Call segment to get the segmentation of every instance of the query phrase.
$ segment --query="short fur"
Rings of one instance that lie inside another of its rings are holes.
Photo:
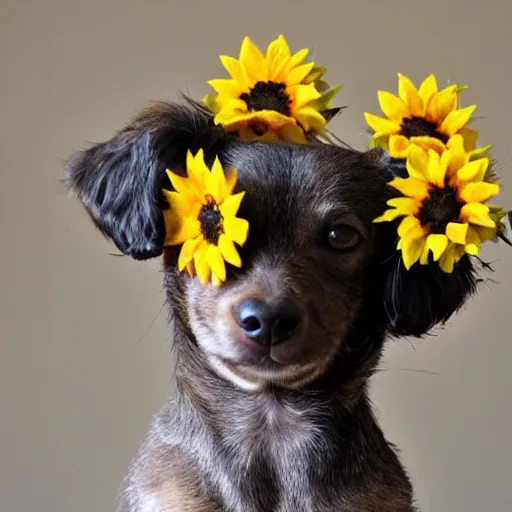
[[[391,193],[386,181],[404,168],[379,151],[361,153],[323,144],[304,146],[270,143],[243,143],[226,135],[197,107],[158,102],[144,111],[112,139],[75,155],[66,169],[67,183],[86,207],[98,227],[125,253],[141,260],[163,254],[165,282],[177,362],[176,375],[178,394],[156,417],[126,479],[120,507],[122,512],[211,512],[380,511],[411,512],[416,510],[408,476],[374,419],[366,385],[377,366],[387,335],[421,335],[456,312],[475,289],[476,282],[469,258],[463,259],[452,274],[444,274],[436,265],[418,266],[406,271],[396,250],[396,225],[371,223],[382,212]],[[166,205],[160,189],[171,187],[165,175],[166,167],[184,174],[186,151],[203,148],[210,164],[217,155],[225,166],[239,170],[238,189],[247,191],[239,215],[250,221],[250,236],[242,251],[243,269],[229,268],[227,284],[220,288],[205,286],[175,270],[178,248],[163,248],[165,229],[161,211]],[[303,326],[297,338],[273,348],[265,356],[243,341],[233,313],[242,300],[255,297],[267,301],[290,299],[301,309]],[[350,251],[334,251],[327,242],[328,227],[342,223],[358,231],[361,241]]]

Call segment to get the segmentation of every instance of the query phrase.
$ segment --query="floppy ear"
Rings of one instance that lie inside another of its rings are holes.
[[[166,168],[175,169],[184,169],[187,150],[196,151],[201,148],[210,153],[218,153],[225,142],[225,136],[222,130],[213,127],[210,116],[197,105],[189,101],[187,106],[158,101],[136,115],[132,121],[111,139],[78,153],[71,158],[65,170],[66,184],[83,204],[100,230],[113,241],[120,251],[137,259],[146,259],[162,254],[165,231],[162,209],[167,207],[161,190],[167,179],[165,172]]]
[[[397,229],[400,220],[390,223],[379,224],[382,242],[382,268],[384,283],[384,304],[388,325],[388,331],[394,335],[407,335],[421,337],[437,324],[447,321],[456,311],[460,309],[475,291],[479,281],[473,264],[469,256],[465,256],[456,264],[452,273],[443,272],[437,263],[431,262],[427,265],[414,264],[408,271],[404,266],[400,252],[396,248],[398,240]],[[406,178],[407,174],[403,160],[391,159],[386,153],[381,153],[381,171],[387,173],[389,179],[397,176]]]
[[[444,273],[435,262],[425,266],[415,264],[408,271],[403,264],[401,257],[394,256],[389,264],[389,268],[385,280],[384,299],[386,312],[389,319],[388,329],[391,334],[402,335],[421,336],[440,323],[447,321],[456,311],[460,309],[471,295],[475,292],[478,281],[473,265],[468,256],[464,257],[456,264],[452,274]]]

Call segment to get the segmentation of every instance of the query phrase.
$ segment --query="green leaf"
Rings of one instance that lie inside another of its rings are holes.
[[[456,86],[455,92],[458,94],[459,94],[465,91],[465,90],[469,89],[469,86],[464,84],[455,84]]]
[[[217,113],[219,110],[219,108],[216,101],[217,95],[216,93],[210,93],[203,98],[203,102],[207,108],[213,112],[213,113]]]
[[[474,160],[487,156],[487,154],[493,146],[491,143],[480,148],[474,149],[476,150],[471,151],[470,156],[470,160]]]
[[[334,97],[337,93],[342,87],[341,85],[334,87],[319,98],[310,102],[308,106],[312,107],[319,111],[324,111],[330,109],[330,104]]]
[[[329,90],[330,86],[331,85],[327,82],[323,80],[317,80],[319,81],[315,82],[315,88],[316,88],[318,92],[322,93],[322,94]]]
[[[304,84],[308,84],[319,81],[324,74],[328,70],[324,67],[315,66],[306,77],[303,82]]]

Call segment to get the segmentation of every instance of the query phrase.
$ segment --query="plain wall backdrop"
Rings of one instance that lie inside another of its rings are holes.
[[[481,143],[492,142],[504,188],[500,203],[512,208],[511,108],[512,77],[510,69],[512,2],[508,0],[355,1],[343,0],[164,1],[152,0],[0,0],[0,509],[4,512],[113,512],[119,485],[151,418],[171,391],[172,363],[161,286],[160,262],[139,263],[109,254],[118,251],[97,233],[79,205],[68,198],[61,181],[64,160],[76,149],[111,136],[136,109],[153,99],[176,98],[179,89],[201,98],[208,90],[206,80],[225,76],[217,55],[237,55],[242,36],[249,35],[262,47],[283,32],[294,50],[309,46],[317,62],[328,67],[328,81],[345,85],[337,101],[350,107],[331,125],[336,134],[358,149],[367,145],[363,111],[378,113],[377,89],[396,91],[396,72],[407,74],[417,83],[433,71],[443,84],[450,80],[471,85],[461,98],[465,105],[478,103],[475,126],[481,133]],[[389,439],[398,445],[413,480],[420,506],[426,512],[504,512],[512,510],[511,312],[512,286],[512,248],[488,243],[484,255],[496,268],[473,301],[445,328],[427,339],[390,341],[380,373],[371,382],[378,415]]]

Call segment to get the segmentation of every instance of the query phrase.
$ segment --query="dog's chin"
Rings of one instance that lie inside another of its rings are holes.
[[[239,389],[249,392],[255,393],[262,392],[271,387],[279,387],[289,389],[299,389],[311,383],[321,375],[322,371],[317,362],[313,362],[306,364],[296,364],[284,365],[270,361],[263,365],[249,365],[245,363],[239,363],[219,357],[211,354],[208,359],[211,367],[220,377],[226,380]]]

